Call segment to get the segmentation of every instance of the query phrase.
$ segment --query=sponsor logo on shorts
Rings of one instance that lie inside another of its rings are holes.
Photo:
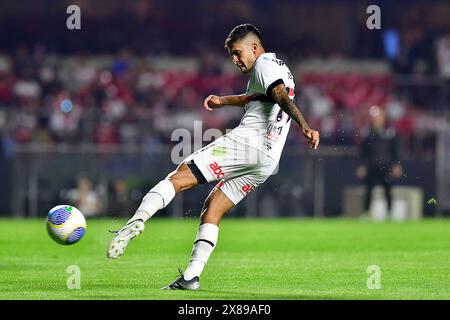
[[[211,169],[218,180],[222,179],[225,175],[222,170],[221,166],[216,162],[211,162],[213,163],[209,164],[210,169]]]
[[[251,191],[253,190],[253,186],[250,185],[250,184],[246,184],[242,187],[242,191],[247,194]]]

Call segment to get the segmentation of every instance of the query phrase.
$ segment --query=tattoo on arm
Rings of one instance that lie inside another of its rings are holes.
[[[272,90],[272,96],[284,112],[286,112],[298,125],[302,131],[310,130],[310,129],[302,113],[289,97],[286,91],[285,84],[281,84],[277,86]]]

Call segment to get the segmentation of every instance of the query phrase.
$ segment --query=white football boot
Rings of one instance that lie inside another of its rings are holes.
[[[127,224],[121,229],[115,233],[115,235],[111,241],[107,254],[107,257],[111,259],[115,259],[119,258],[124,252],[128,245],[130,240],[134,238],[143,232],[145,228],[144,222],[142,220],[138,219]]]

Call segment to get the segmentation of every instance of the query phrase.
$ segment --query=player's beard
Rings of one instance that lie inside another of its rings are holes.
[[[245,65],[246,64],[240,63],[242,64],[238,65],[238,67],[243,74],[247,74],[249,71]]]

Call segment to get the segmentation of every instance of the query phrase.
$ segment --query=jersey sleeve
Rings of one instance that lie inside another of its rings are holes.
[[[283,77],[283,71],[281,67],[274,60],[270,59],[265,59],[258,62],[255,66],[255,80],[257,85],[260,89],[261,93],[262,93],[271,98],[272,96],[272,92],[273,88],[280,84],[284,84]]]

